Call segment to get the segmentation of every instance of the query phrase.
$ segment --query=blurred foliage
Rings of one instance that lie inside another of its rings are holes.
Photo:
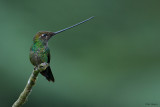
[[[32,39],[36,32],[45,30],[50,31],[56,31],[74,24],[95,15],[94,19],[71,30],[69,30],[54,37],[49,41],[49,45],[51,52],[51,67],[56,80],[54,84],[49,82],[43,77],[39,75],[38,81],[31,94],[28,101],[23,107],[141,107],[148,106],[145,104],[156,104],[160,105],[160,92],[159,94],[160,86],[160,44],[159,46],[160,34],[159,30],[160,20],[159,5],[160,1],[156,0],[84,0],[25,0],[0,0],[0,26],[1,30],[0,49],[0,70],[1,74],[0,81],[0,107],[10,107],[22,91],[34,67],[30,64],[29,57],[29,49],[32,43]]]

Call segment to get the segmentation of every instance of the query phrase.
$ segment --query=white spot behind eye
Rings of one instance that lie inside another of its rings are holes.
[[[42,34],[41,36],[44,37],[42,36],[46,36],[46,34]]]
[[[47,37],[49,35],[45,34],[40,35],[43,37]]]

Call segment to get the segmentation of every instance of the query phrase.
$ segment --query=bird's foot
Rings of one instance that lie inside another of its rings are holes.
[[[45,63],[41,63],[38,67],[39,70],[40,68],[40,72],[45,70],[49,65],[48,63],[44,62]]]

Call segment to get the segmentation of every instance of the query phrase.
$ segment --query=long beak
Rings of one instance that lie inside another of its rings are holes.
[[[55,35],[62,32],[72,28],[77,26],[90,20],[95,17],[93,16],[89,18],[76,24],[66,28],[58,31],[57,32],[53,32],[54,34]]]

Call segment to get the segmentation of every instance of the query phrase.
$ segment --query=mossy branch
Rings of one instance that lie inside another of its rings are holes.
[[[27,101],[27,97],[28,97],[31,91],[33,86],[35,85],[36,79],[39,73],[40,72],[44,70],[48,67],[48,63],[43,63],[41,64],[37,67],[35,67],[26,85],[26,86],[23,91],[20,95],[16,102],[11,106],[14,107],[20,107]]]

